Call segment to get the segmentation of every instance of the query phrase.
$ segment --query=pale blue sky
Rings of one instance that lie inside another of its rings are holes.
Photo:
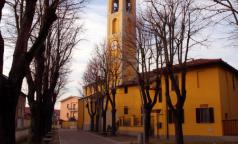
[[[85,9],[82,15],[82,18],[80,22],[84,24],[85,28],[84,33],[80,36],[84,39],[81,43],[77,45],[77,50],[74,51],[71,65],[70,65],[72,72],[69,77],[69,80],[64,95],[60,99],[70,96],[80,96],[78,91],[82,86],[83,83],[81,78],[86,67],[87,63],[91,56],[94,50],[95,44],[99,43],[106,38],[107,28],[107,0],[90,0],[89,5]],[[227,41],[226,37],[228,32],[232,31],[230,27],[231,26],[223,25],[213,26],[206,31],[210,35],[209,40],[210,41],[206,43],[208,47],[198,47],[192,50],[190,54],[190,58],[222,58],[226,62],[234,67],[238,69],[238,58],[237,54],[238,52],[238,48],[234,46],[234,41]],[[11,49],[6,49],[4,72],[7,76],[11,63],[11,57],[12,59]],[[56,107],[59,107],[58,103]]]

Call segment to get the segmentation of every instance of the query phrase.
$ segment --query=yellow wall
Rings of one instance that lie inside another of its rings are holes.
[[[221,115],[220,113],[221,109],[220,104],[219,77],[218,68],[214,67],[211,68],[201,69],[190,71],[187,74],[187,83],[186,88],[187,92],[187,96],[184,107],[185,118],[183,126],[185,136],[186,135],[200,135],[211,136],[209,135],[217,136],[222,135],[222,130]],[[208,107],[213,107],[214,109],[214,115],[215,123],[196,123],[196,108],[198,108],[202,105],[208,105]],[[173,124],[169,124],[169,133],[173,135],[174,135],[174,128]],[[163,83],[163,88],[161,89],[164,89],[164,85]],[[165,99],[165,96],[162,97]]]
[[[82,104],[84,108],[81,107],[81,110],[79,110],[79,118],[82,117],[83,117],[82,129],[83,128],[85,130],[89,130],[90,128],[90,117],[88,113],[88,110],[86,106],[86,101],[85,103],[86,99],[80,99],[80,106]],[[81,114],[80,111],[83,111]]]
[[[82,129],[83,128],[84,116],[84,102],[80,100],[78,100],[78,128]]]
[[[69,129],[76,128],[77,128],[77,122],[65,122],[67,121],[63,122],[62,123],[61,127],[64,128],[68,129],[71,128]]]
[[[220,87],[221,98],[222,110],[222,120],[231,120],[238,119],[238,110],[237,106],[238,96],[237,97],[238,91],[238,79],[237,74],[226,69],[221,69],[220,67],[219,71]],[[233,86],[233,76],[234,78],[234,89]]]
[[[237,108],[235,104],[237,100],[238,96],[237,91],[238,87],[229,97],[233,97],[232,100],[226,97],[228,94],[224,94],[232,91],[228,89],[232,87],[228,83],[227,87],[230,87],[225,89],[224,76],[224,69],[217,67],[212,67],[208,68],[201,68],[187,72],[187,98],[184,106],[185,120],[183,127],[185,135],[192,135],[215,136],[219,136],[223,135],[222,128],[222,117],[221,110],[222,112],[221,100],[227,112],[230,108],[232,118],[237,118]],[[123,117],[123,106],[129,106],[129,112],[128,116],[133,115],[140,115],[141,113],[140,106],[141,108],[141,99],[140,95],[139,88],[134,86],[128,88],[128,94],[124,94],[124,89],[122,88],[118,90],[118,94],[116,98],[117,102],[117,118]],[[161,135],[166,135],[166,110],[165,93],[164,91],[165,87],[164,80],[162,77],[162,92],[163,94],[162,99],[162,103],[157,103],[154,109],[162,109],[159,115],[153,112],[154,119],[154,123],[156,126],[157,121],[162,122],[162,128],[158,129],[155,129],[155,133],[159,133]],[[202,104],[214,108],[214,115],[215,123],[196,123],[196,108],[200,108]],[[174,135],[174,125],[169,123],[169,134]],[[174,91],[170,91],[173,102],[176,102],[175,95]],[[129,128],[123,127],[123,131],[134,131],[132,127],[127,127]],[[230,77],[232,76],[227,73]],[[222,91],[224,93],[219,93]],[[151,96],[153,93],[151,91]],[[229,99],[229,103],[227,102]]]
[[[70,97],[66,99],[62,101],[61,100],[60,115],[60,119],[65,120],[63,121],[68,121],[69,118],[74,116],[77,120],[78,118],[78,97]],[[73,106],[75,103],[75,108],[73,108]],[[67,116],[68,113],[68,118]],[[68,108],[67,106],[68,104]]]

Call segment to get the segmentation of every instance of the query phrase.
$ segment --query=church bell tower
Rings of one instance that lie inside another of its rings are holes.
[[[136,62],[136,0],[108,0],[108,28],[107,32],[108,46],[111,50],[118,51],[121,55],[121,59],[120,78],[121,84],[124,84],[129,83],[136,80],[136,73],[134,69],[135,69],[137,65]]]

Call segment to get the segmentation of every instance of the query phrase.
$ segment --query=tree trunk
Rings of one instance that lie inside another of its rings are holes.
[[[182,111],[181,109],[176,109],[178,110],[173,111],[174,118],[175,130],[175,140],[176,144],[184,144],[183,135],[182,120],[182,114],[183,116]]]
[[[1,74],[0,76],[0,117],[0,140],[1,144],[15,144],[15,132],[16,120],[15,122],[16,116],[16,109],[17,101],[15,97],[17,94],[18,93],[17,88],[16,88],[9,84],[8,80],[4,77]]]
[[[4,73],[3,72],[3,66],[4,52],[4,40],[1,34],[1,30],[0,33],[0,74]]]
[[[54,104],[51,104],[51,108],[48,114],[47,128],[47,132],[53,131],[52,130],[52,119],[54,112]]]
[[[15,144],[15,124],[16,126],[15,119],[15,112],[14,107],[10,108],[8,105],[6,108],[5,106],[5,112],[3,113],[1,113],[0,118],[0,140],[1,144]]]
[[[115,136],[116,134],[116,110],[114,106],[112,109],[112,135]]]
[[[102,125],[103,129],[103,133],[106,133],[106,112],[105,110],[102,114],[103,122],[103,127]]]
[[[45,95],[45,97],[43,101],[43,105],[44,105],[42,110],[43,112],[43,124],[44,132],[44,136],[49,132],[51,131],[52,127],[52,118],[54,111],[54,104],[55,104],[52,100],[52,95],[54,94],[51,94],[47,95],[49,94]]]
[[[98,114],[96,114],[96,124],[95,131],[98,132],[99,130],[99,121],[100,115]]]
[[[90,131],[94,131],[94,116],[90,116],[90,121],[91,119],[90,126]]]
[[[144,144],[149,144],[150,131],[150,127],[151,115],[151,109],[147,108],[149,109],[145,108],[147,109],[144,109]]]
[[[35,144],[40,144],[42,139],[43,132],[41,131],[43,131],[42,126],[42,119],[40,105],[35,103],[36,104],[31,105],[31,132],[30,143]]]
[[[1,29],[0,32],[0,74],[2,74],[3,70],[3,66],[4,52],[4,40],[1,33]],[[1,0],[0,5],[0,21],[1,23],[2,14],[2,10],[5,4],[5,0]]]

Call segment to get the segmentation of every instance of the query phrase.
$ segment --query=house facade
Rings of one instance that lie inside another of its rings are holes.
[[[66,121],[71,121],[78,120],[78,100],[79,98],[75,96],[71,96],[65,99],[61,100],[60,113],[60,119]]]

